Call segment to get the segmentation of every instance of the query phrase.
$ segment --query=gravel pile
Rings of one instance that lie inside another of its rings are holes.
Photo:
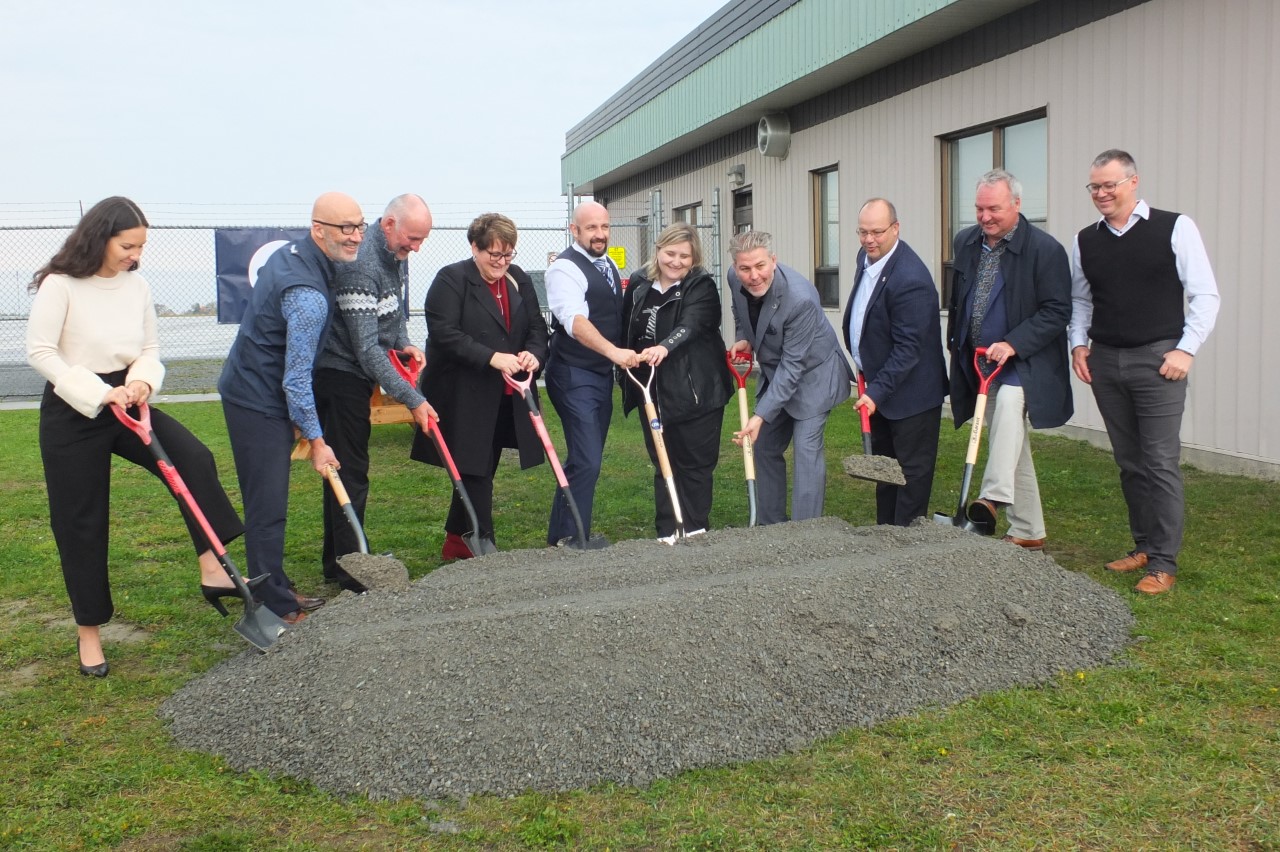
[[[796,750],[834,733],[999,689],[1048,681],[1058,673],[1104,665],[1129,643],[1132,613],[1115,593],[1039,554],[943,526],[853,528],[834,518],[760,528],[718,530],[673,547],[650,541],[622,542],[602,551],[548,550],[506,552],[443,567],[404,589],[341,596],[284,636],[268,653],[235,656],[180,690],[160,710],[179,744],[223,756],[234,767],[296,776],[339,794],[434,797],[568,790],[608,781],[637,786],[687,770],[761,758]]]

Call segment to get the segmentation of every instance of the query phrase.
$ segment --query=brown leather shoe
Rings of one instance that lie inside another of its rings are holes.
[[[282,616],[280,617],[287,625],[294,625],[304,620],[308,617],[307,613],[300,609]]]
[[[293,594],[296,602],[300,610],[304,612],[311,612],[326,604],[326,599],[319,597],[307,597],[294,590]]]
[[[1148,561],[1148,555],[1144,552],[1138,551],[1134,551],[1121,558],[1108,563],[1105,566],[1106,570],[1124,573],[1135,571],[1146,568]]]
[[[1150,571],[1135,585],[1135,591],[1150,595],[1160,594],[1166,592],[1172,588],[1176,581],[1175,575],[1160,571]]]
[[[988,523],[994,525],[998,520],[998,506],[993,502],[984,498],[979,498],[971,503],[968,509],[968,518],[972,521],[979,523]]]
[[[1001,540],[1008,543],[1014,544],[1030,551],[1039,551],[1043,550],[1046,540],[1044,538],[1034,539],[1025,539],[1019,538],[1009,535],[1004,535]]]

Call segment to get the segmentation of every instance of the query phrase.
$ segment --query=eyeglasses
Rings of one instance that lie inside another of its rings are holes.
[[[323,225],[340,229],[341,233],[345,235],[351,235],[356,232],[363,234],[367,231],[368,226],[368,222],[362,222],[358,224],[340,224],[327,222],[313,219],[313,223]]]
[[[509,262],[513,260],[517,254],[515,250],[506,253],[490,251],[485,251],[493,262]]]
[[[1090,195],[1095,195],[1101,192],[1112,193],[1120,186],[1135,178],[1136,174],[1119,181],[1111,181],[1100,183],[1091,183],[1084,185]]]
[[[889,230],[898,223],[895,221],[889,226],[885,228],[870,230],[860,228],[856,230],[857,236],[861,239],[871,236],[877,239],[881,238]]]

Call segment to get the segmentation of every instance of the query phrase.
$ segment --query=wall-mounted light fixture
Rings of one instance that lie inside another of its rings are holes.
[[[742,187],[745,183],[745,164],[736,164],[728,169],[727,174],[733,187]]]

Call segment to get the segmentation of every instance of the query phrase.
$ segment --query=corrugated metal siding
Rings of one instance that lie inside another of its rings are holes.
[[[754,149],[722,158],[693,173],[650,184],[663,190],[665,209],[710,195],[711,188],[720,185],[728,217],[731,195],[725,171],[742,162],[754,194],[754,225],[775,234],[780,259],[806,272],[812,272],[811,170],[840,164],[842,291],[847,300],[858,245],[854,232],[857,209],[868,196],[883,195],[898,205],[903,237],[939,273],[941,261],[940,135],[1032,110],[1047,108],[1049,140],[1049,231],[1066,245],[1097,215],[1084,188],[1091,159],[1106,147],[1126,147],[1138,161],[1142,196],[1156,207],[1184,212],[1196,221],[1205,239],[1224,300],[1215,331],[1200,352],[1192,376],[1182,437],[1188,446],[1280,466],[1280,400],[1269,368],[1280,361],[1280,335],[1265,333],[1263,323],[1280,314],[1280,267],[1266,252],[1280,225],[1280,170],[1270,153],[1280,149],[1280,62],[1273,47],[1280,43],[1280,10],[1272,0],[1225,0],[1210,7],[1195,0],[1152,0],[1038,44],[796,133],[786,160],[760,157]],[[1088,388],[1077,383],[1075,425],[1102,430]]]

